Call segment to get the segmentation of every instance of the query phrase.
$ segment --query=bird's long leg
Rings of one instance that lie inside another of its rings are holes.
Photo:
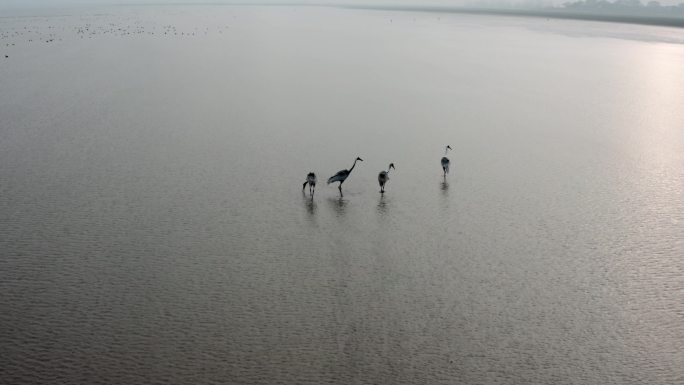
[[[305,182],[304,182],[303,186],[303,190],[304,190],[308,182],[309,181]]]
[[[339,183],[338,188],[340,192],[341,196],[343,196],[342,189],[341,190],[342,182],[340,182],[340,185]]]

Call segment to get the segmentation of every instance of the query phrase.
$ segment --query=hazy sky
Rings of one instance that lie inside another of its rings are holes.
[[[375,5],[420,5],[424,6],[431,5],[453,5],[455,6],[480,2],[484,5],[491,5],[497,3],[507,4],[516,3],[539,4],[561,4],[565,2],[575,0],[0,0],[0,9],[4,6],[14,7],[29,6],[46,6],[57,7],[66,5],[129,4],[166,4],[181,3],[186,4],[219,3],[257,3],[261,4],[265,3],[284,4],[300,3],[321,4],[352,4],[356,5],[360,4]],[[660,3],[664,5],[677,4],[684,1],[684,0],[660,0]],[[641,0],[645,3],[648,0]]]

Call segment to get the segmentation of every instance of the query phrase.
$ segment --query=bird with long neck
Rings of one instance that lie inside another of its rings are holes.
[[[390,163],[390,164],[387,171],[381,171],[378,176],[378,181],[381,188],[381,193],[384,193],[384,187],[386,183],[390,178],[389,177],[389,173],[391,169],[395,168],[393,163]]]
[[[446,177],[446,175],[449,171],[450,160],[446,157],[448,150],[451,150],[451,148],[448,144],[445,149],[445,155],[441,160],[441,165],[444,173],[444,177]]]
[[[307,184],[309,185],[310,194],[313,198],[314,191],[315,193],[315,188],[317,180],[317,178],[314,172],[310,172],[307,176],[306,180],[303,185],[303,192]]]
[[[342,170],[338,172],[334,175],[328,179],[327,184],[333,183],[335,182],[339,182],[338,188],[340,192],[340,195],[343,196],[342,190],[341,188],[342,184],[349,176],[351,172],[354,168],[356,164],[357,161],[364,161],[359,157],[357,157],[354,162],[352,166],[349,170]]]

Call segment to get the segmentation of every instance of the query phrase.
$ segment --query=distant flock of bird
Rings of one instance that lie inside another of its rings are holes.
[[[344,169],[339,171],[334,175],[327,179],[327,183],[328,185],[335,182],[339,182],[338,188],[340,192],[340,196],[343,196],[342,189],[342,185],[344,182],[350,175],[355,166],[357,161],[364,161],[358,156],[350,169]],[[384,195],[385,189],[385,185],[389,179],[389,173],[391,169],[395,169],[394,164],[390,163],[387,170],[383,170],[378,175],[378,181],[380,188],[380,193]],[[303,185],[302,191],[305,191],[307,184],[309,187],[309,194],[313,197],[317,181],[317,175],[313,172],[309,172]],[[441,160],[441,165],[445,178],[449,171],[450,160],[446,157],[447,153],[452,148],[448,144],[445,149],[445,153]]]

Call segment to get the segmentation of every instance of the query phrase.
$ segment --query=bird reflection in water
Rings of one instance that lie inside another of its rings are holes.
[[[306,192],[302,190],[303,203],[309,217],[311,218],[315,218],[316,213],[317,209],[317,205],[313,197],[313,195],[307,196]]]
[[[338,197],[340,198],[329,198],[328,201],[335,212],[338,216],[345,214],[347,203],[348,205],[348,200],[347,200],[342,197]]]
[[[386,215],[387,214],[389,209],[389,205],[386,199],[385,198],[384,194],[382,194],[379,199],[377,207],[377,212],[382,215]]]
[[[311,199],[305,198],[304,201],[305,206],[308,213],[308,214],[312,216],[316,214],[317,207],[313,197]]]
[[[445,176],[443,180],[443,181],[440,182],[440,190],[445,197],[448,196],[449,184],[447,181],[446,176]]]

